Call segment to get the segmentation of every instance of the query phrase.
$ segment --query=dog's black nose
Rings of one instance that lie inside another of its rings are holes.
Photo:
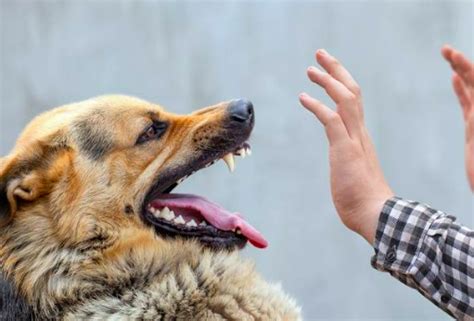
[[[254,116],[253,104],[248,100],[244,99],[240,99],[230,102],[229,106],[229,110],[230,118],[234,121],[243,123],[252,120]]]

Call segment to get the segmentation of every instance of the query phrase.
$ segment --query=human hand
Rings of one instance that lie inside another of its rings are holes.
[[[319,101],[304,93],[300,94],[299,98],[302,105],[314,114],[325,127],[329,143],[330,174],[332,198],[338,213],[343,223],[350,229],[364,237],[370,244],[374,243],[375,235],[379,217],[384,204],[393,194],[385,179],[377,158],[375,150],[365,126],[364,120],[362,99],[359,87],[346,69],[333,57],[324,50],[318,50],[316,54],[316,60],[328,73],[322,71],[315,67],[309,67],[307,73],[310,80],[322,87],[336,104],[336,112]]]
[[[453,87],[462,108],[466,131],[465,132],[466,139],[465,148],[465,161],[467,174],[471,189],[474,193],[474,63],[470,62],[468,58],[462,53],[448,46],[444,45],[441,51],[445,59],[450,63],[454,73],[452,79]]]

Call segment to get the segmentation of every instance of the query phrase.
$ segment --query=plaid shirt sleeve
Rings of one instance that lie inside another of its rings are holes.
[[[394,277],[405,284],[417,290],[436,305],[458,320],[474,320],[474,231],[455,223],[455,217],[446,214],[421,203],[409,201],[394,197],[386,202],[379,219],[374,246],[375,254],[372,258],[371,263],[374,268],[381,271],[388,272]]]

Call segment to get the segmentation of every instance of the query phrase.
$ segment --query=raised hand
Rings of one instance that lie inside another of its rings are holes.
[[[325,127],[329,143],[329,153],[331,176],[331,189],[333,201],[340,218],[347,227],[363,236],[369,243],[373,244],[379,216],[385,201],[394,195],[385,179],[377,158],[375,150],[368,133],[364,121],[362,98],[359,86],[339,61],[324,50],[317,50],[316,59],[326,72],[314,67],[309,67],[307,73],[310,80],[322,87],[336,104],[336,110],[333,110],[304,92],[299,96],[301,104],[314,114]]]
[[[441,50],[443,56],[450,64],[454,72],[452,79],[453,87],[463,111],[463,116],[465,123],[465,133],[466,138],[465,149],[465,161],[468,180],[472,191],[474,192],[474,63],[470,62],[468,58],[461,52],[446,45]]]

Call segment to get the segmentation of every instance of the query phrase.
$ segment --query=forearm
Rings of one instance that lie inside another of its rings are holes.
[[[442,212],[420,203],[403,200],[399,198],[392,198],[386,202],[379,219],[374,246],[375,254],[372,259],[373,268],[387,272],[402,282],[416,289],[426,297],[446,312],[460,320],[474,320],[474,231],[455,223],[455,218]]]

